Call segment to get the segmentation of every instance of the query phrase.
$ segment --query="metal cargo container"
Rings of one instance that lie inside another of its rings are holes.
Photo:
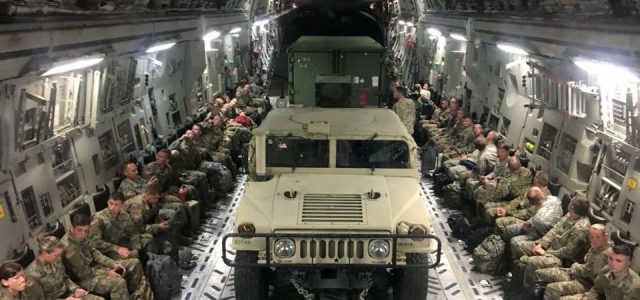
[[[384,91],[384,68],[383,64],[385,48],[370,37],[360,36],[302,36],[288,48],[289,68],[289,91],[290,103],[304,105],[305,107],[316,106],[316,95],[324,90],[331,91],[331,95],[326,96],[344,95],[346,103],[342,103],[340,107],[381,107]],[[332,76],[340,76],[340,88],[328,88],[326,86],[335,82],[327,79]],[[344,87],[344,77],[350,77],[350,91],[337,92]]]

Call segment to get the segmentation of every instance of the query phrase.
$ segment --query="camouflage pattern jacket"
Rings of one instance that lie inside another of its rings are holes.
[[[587,241],[588,231],[590,227],[590,223],[588,217],[581,217],[575,220],[571,220],[568,213],[548,232],[541,238],[536,241],[538,243],[544,248],[547,255],[552,255],[561,259],[573,260],[587,247]]]
[[[65,248],[65,254],[63,260],[67,270],[71,274],[78,280],[81,281],[89,279],[97,275],[105,275],[108,269],[112,267],[116,262],[103,254],[92,246],[89,239],[85,239],[81,241],[74,240],[68,232],[62,239],[61,241]]]
[[[89,235],[94,247],[103,253],[107,253],[110,251],[116,252],[119,245],[128,240],[135,234],[135,226],[130,216],[127,212],[121,211],[117,216],[113,216],[106,208],[94,214],[92,218]]]
[[[592,300],[598,300],[603,295],[605,299],[618,300],[636,300],[640,299],[640,276],[629,268],[627,275],[621,278],[614,278],[612,273],[608,267],[604,267],[598,274],[594,282],[594,285],[591,290],[584,294],[583,299]]]
[[[28,287],[29,295],[42,295],[43,299],[65,299],[64,295],[80,287],[70,279],[66,273],[63,263],[60,261],[56,263],[42,263],[36,258],[25,270],[25,275],[32,281],[32,286]]]
[[[533,208],[529,210],[525,209],[523,210],[526,214],[530,211],[534,211],[534,213],[530,218],[533,232],[531,234],[534,238],[543,237],[562,217],[562,208],[560,199],[547,193],[544,202],[540,208],[538,209],[528,204],[527,205]],[[522,220],[528,220],[527,215],[522,216],[527,219]]]
[[[144,195],[139,195],[126,201],[125,205],[123,209],[125,211],[129,214],[133,222],[135,227],[136,233],[148,233],[155,234],[158,232],[159,226],[158,224],[152,224],[154,217],[158,215],[159,211],[159,208],[157,204],[151,206],[147,204],[144,200]]]
[[[408,130],[409,134],[413,134],[416,115],[415,105],[411,99],[405,98],[403,97],[394,104],[393,109],[397,114],[402,122]]]
[[[608,261],[608,254],[611,250],[612,245],[608,244],[598,248],[590,248],[584,258],[584,264],[579,264],[574,267],[570,269],[570,274],[573,279],[580,281],[583,285],[590,286],[592,285],[599,272],[607,265]]]
[[[137,176],[137,178],[133,180],[126,178],[122,181],[118,189],[118,191],[124,194],[128,199],[132,197],[143,193],[146,185],[146,181],[141,176]]]

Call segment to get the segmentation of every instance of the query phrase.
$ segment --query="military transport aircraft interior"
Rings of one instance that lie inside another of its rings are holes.
[[[131,300],[393,300],[462,299],[477,300],[640,299],[640,191],[640,0],[0,0],[0,300]]]

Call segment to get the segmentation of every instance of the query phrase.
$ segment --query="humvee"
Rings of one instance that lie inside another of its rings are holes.
[[[428,271],[440,262],[440,239],[429,234],[431,225],[429,217],[420,195],[418,176],[415,166],[416,144],[393,111],[380,108],[337,109],[333,108],[282,108],[273,110],[255,131],[249,147],[249,178],[239,205],[232,233],[223,238],[223,248],[229,238],[231,246],[236,252],[234,261],[228,258],[226,249],[223,250],[225,263],[235,267],[235,293],[238,300],[264,300],[268,298],[269,285],[278,286],[292,284],[307,300],[314,291],[326,289],[343,289],[357,299],[376,299],[376,293],[388,293],[389,286],[393,288],[394,299],[411,300],[426,300]],[[429,259],[429,254],[435,250],[434,259]]]

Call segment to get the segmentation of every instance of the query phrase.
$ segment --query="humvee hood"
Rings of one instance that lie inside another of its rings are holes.
[[[401,221],[418,223],[426,225],[427,221],[426,212],[419,196],[419,188],[414,178],[390,177],[371,175],[338,175],[316,174],[283,174],[272,179],[275,197],[272,209],[272,231],[312,230],[367,231],[376,231],[395,232],[396,225]]]

